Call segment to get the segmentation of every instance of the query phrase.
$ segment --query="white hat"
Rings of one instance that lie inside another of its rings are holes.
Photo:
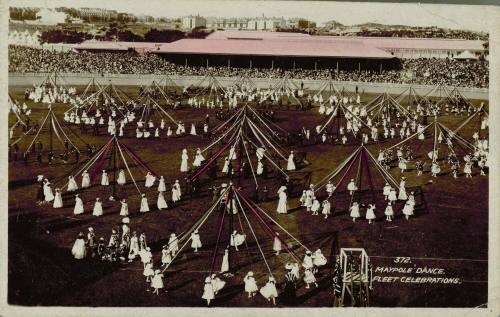
[[[122,222],[128,224],[126,223],[130,223],[130,218],[128,217],[126,217],[122,219]]]
[[[249,271],[248,274],[248,276],[253,276],[253,272],[251,271]]]
[[[159,274],[162,272],[159,270],[155,270],[155,274]]]
[[[211,279],[209,275],[208,277],[205,278],[205,283],[211,283]]]

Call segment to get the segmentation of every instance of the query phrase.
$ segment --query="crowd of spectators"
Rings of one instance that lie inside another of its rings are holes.
[[[402,59],[400,70],[384,70],[380,71],[370,70],[352,71],[329,69],[312,70],[306,69],[287,70],[275,68],[274,69],[221,67],[199,67],[178,65],[170,62],[154,54],[139,54],[132,52],[103,52],[97,53],[68,51],[64,52],[46,50],[20,46],[9,46],[9,72],[26,73],[47,72],[74,73],[115,74],[158,74],[181,75],[199,75],[212,74],[216,76],[240,76],[244,73],[253,78],[280,78],[286,75],[294,79],[326,79],[331,76],[333,80],[345,81],[422,84],[431,85],[443,84],[451,86],[484,88],[488,86],[489,79],[488,62],[483,60],[425,59]]]
[[[424,28],[420,29],[402,29],[380,30],[366,30],[344,34],[342,35],[371,37],[389,37],[412,38],[423,38],[456,39],[477,40],[488,41],[489,35],[486,33],[462,30],[457,30],[433,29]]]

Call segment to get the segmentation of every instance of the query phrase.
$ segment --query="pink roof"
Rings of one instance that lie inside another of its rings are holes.
[[[299,40],[273,41],[248,40],[246,39],[239,40],[201,39],[184,39],[175,42],[163,44],[153,51],[157,53],[180,54],[197,54],[220,55],[250,55],[269,56],[324,57],[340,57],[363,58],[394,58],[391,54],[377,48],[360,43],[352,42],[343,42],[333,43],[329,41],[317,40],[313,42]]]
[[[448,39],[430,38],[408,38],[386,37],[363,37],[341,36],[312,36],[307,34],[299,33],[259,31],[216,31],[209,35],[206,39],[227,39],[227,40],[244,38],[258,40],[272,40],[274,41],[291,40],[312,41],[317,40],[337,42],[339,41],[346,42],[362,42],[368,45],[384,49],[430,49],[453,50],[484,50],[482,45],[484,41],[478,40]]]

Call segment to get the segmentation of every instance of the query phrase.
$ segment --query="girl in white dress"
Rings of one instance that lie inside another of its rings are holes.
[[[431,172],[432,177],[437,177],[437,176],[440,172],[441,170],[439,164],[437,162],[433,162],[432,161]]]
[[[215,295],[225,286],[226,282],[222,280],[215,274],[215,273],[210,276],[213,289]]]
[[[196,152],[195,159],[193,163],[193,166],[198,167],[200,167],[203,161],[205,160],[202,154],[201,155],[201,150],[199,147]]]
[[[78,186],[73,176],[69,176],[68,179],[69,179],[67,189],[68,192],[72,192],[78,190]]]
[[[281,186],[279,190],[278,189],[279,200],[278,204],[277,209],[276,211],[280,214],[286,214],[288,210],[287,197],[286,190],[286,186]]]
[[[318,212],[321,206],[321,203],[320,205],[319,200],[315,197],[313,200],[311,208],[312,214],[313,215],[318,215]]]
[[[397,199],[396,190],[395,188],[391,188],[389,194],[388,198],[390,203],[390,204],[394,204],[394,203]]]
[[[44,194],[45,202],[49,202],[53,201],[55,197],[54,197],[52,189],[48,180],[44,183],[43,190]]]
[[[262,175],[264,170],[264,166],[262,162],[260,161],[262,160],[259,160],[257,165],[257,169],[256,174],[258,175]]]
[[[224,255],[222,261],[220,273],[225,273],[229,271],[229,255],[227,247],[224,252]]]
[[[276,299],[278,295],[276,287],[276,281],[274,277],[273,276],[269,276],[268,281],[265,286],[263,286],[260,290],[261,295],[265,297],[268,301],[272,300],[274,305],[276,305]]]
[[[306,190],[303,190],[302,194],[299,200],[299,201],[301,204],[301,206],[305,207],[306,205],[307,194]]]
[[[403,209],[403,213],[406,217],[407,220],[409,220],[409,217],[413,215],[414,215],[413,210],[414,208],[412,204],[408,201],[407,201]]]
[[[275,232],[276,236],[274,237],[273,244],[273,249],[276,253],[274,254],[278,255],[282,249],[282,245],[281,241],[279,237],[279,233]]]
[[[176,180],[172,187],[172,200],[174,203],[180,200],[181,198],[181,190],[180,185],[178,180]]]
[[[147,174],[145,178],[145,187],[147,188],[151,188],[153,186],[156,179],[157,178],[150,173],[152,172],[147,172]]]
[[[253,272],[251,271],[250,270],[244,278],[245,290],[248,294],[248,298],[250,298],[254,296],[256,292],[258,292],[259,289],[258,288],[254,277],[253,276]]]
[[[198,229],[196,229],[191,235],[191,248],[193,248],[195,253],[199,251],[197,250],[202,247],[202,245]]]
[[[53,203],[53,208],[61,208],[63,207],[62,194],[60,189],[58,188],[56,188],[55,193],[55,197]]]
[[[164,197],[163,191],[158,193],[157,206],[158,210],[168,209],[168,205]]]
[[[160,192],[166,192],[166,188],[165,181],[163,176],[161,176],[159,181],[158,190]]]
[[[172,262],[172,257],[167,245],[164,245],[162,251],[162,266],[166,267],[167,266]]]
[[[109,180],[108,175],[106,171],[107,170],[103,170],[102,174],[101,183],[102,186],[108,186],[109,184]]]
[[[120,201],[121,207],[120,212],[120,216],[127,217],[129,215],[128,208],[128,204],[125,198],[124,198]]]
[[[85,170],[82,174],[82,180],[81,187],[84,188],[88,188],[90,185],[90,176],[88,172],[88,171]]]
[[[72,255],[73,255],[75,259],[81,259],[85,258],[86,254],[86,250],[84,236],[82,232],[80,232],[72,248]]]
[[[296,169],[295,163],[294,160],[294,153],[295,152],[291,151],[289,156],[288,158],[287,165],[287,169],[288,171],[292,171]]]
[[[143,274],[146,278],[146,282],[150,282],[150,281],[154,275],[153,265],[151,259],[147,264],[146,262],[143,272]]]
[[[365,216],[371,225],[372,221],[376,219],[376,216],[374,212],[376,207],[375,206],[374,204],[369,204],[369,206],[367,210],[366,216]]]
[[[176,254],[179,250],[178,239],[175,233],[172,233],[170,236],[168,244],[169,249],[172,255],[173,256],[177,255]]]
[[[93,208],[93,216],[99,216],[103,215],[103,213],[102,202],[101,202],[99,197],[97,197]]]
[[[234,230],[230,237],[230,245],[234,247],[235,247],[236,251],[239,251],[238,246],[242,245],[244,243],[246,236],[246,235],[237,233],[237,230]]]
[[[314,266],[319,267],[326,265],[327,261],[326,257],[323,254],[321,250],[322,249],[318,249],[314,252],[313,257],[313,262]]]
[[[383,188],[383,194],[385,198],[385,200],[388,200],[389,195],[391,188],[390,184],[387,181],[385,185]]]
[[[351,179],[347,187],[348,191],[349,191],[351,196],[353,195],[356,190],[358,190],[358,189],[354,181],[354,179]]]
[[[183,149],[181,156],[181,163],[180,172],[187,172],[189,168],[188,165],[188,158],[189,160],[187,149]]]
[[[126,184],[126,178],[125,173],[123,169],[120,169],[119,174],[117,181],[117,184],[122,186]]]
[[[472,178],[472,164],[470,162],[466,162],[464,166],[464,172],[466,176],[466,178]]]
[[[75,199],[74,214],[76,215],[83,214],[84,212],[84,208],[82,199],[79,196],[79,194],[75,194]]]
[[[359,206],[357,202],[353,202],[352,206],[350,208],[350,217],[352,217],[353,221],[354,223],[357,217],[358,219],[360,216],[359,210]]]
[[[306,288],[309,289],[310,287],[309,285],[313,283],[314,283],[317,288],[318,286],[317,281],[311,268],[306,268],[304,274],[304,279],[303,279],[306,284]]]
[[[327,219],[331,212],[331,203],[327,200],[329,199],[325,199],[322,203],[322,214],[324,215],[324,219]]]
[[[152,278],[151,287],[154,289],[153,294],[155,294],[159,295],[159,290],[164,288],[163,277],[164,276],[159,269],[154,272],[154,276]]]
[[[202,296],[202,298],[206,300],[207,302],[207,306],[209,306],[211,301],[212,300],[213,300],[215,296],[211,278],[209,276],[205,278],[204,290]]]
[[[386,208],[384,213],[386,216],[386,221],[387,221],[391,222],[393,217],[394,213],[392,206],[389,202]]]
[[[229,171],[229,158],[227,157],[225,157],[225,161],[223,166],[222,173],[227,174]]]
[[[146,195],[144,194],[142,194],[141,197],[140,211],[141,213],[148,212],[149,212],[149,207]]]
[[[132,262],[139,254],[139,240],[137,236],[137,233],[134,231],[130,240],[130,248],[128,258],[129,258],[129,262]]]
[[[332,196],[334,191],[335,191],[335,186],[330,182],[332,181],[328,181],[327,185],[326,186],[326,190],[328,197],[331,197]]]

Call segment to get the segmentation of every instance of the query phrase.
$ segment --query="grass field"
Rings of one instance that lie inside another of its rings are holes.
[[[401,214],[402,202],[395,207],[396,216],[393,222],[384,221],[384,203],[377,201],[377,221],[371,225],[363,218],[353,223],[346,208],[350,197],[342,191],[334,199],[335,212],[326,221],[320,216],[312,216],[301,207],[296,194],[289,201],[291,212],[280,216],[275,211],[277,204],[277,174],[262,183],[270,187],[270,201],[259,205],[311,250],[321,249],[330,262],[318,274],[319,288],[306,289],[302,280],[298,286],[298,305],[304,307],[327,307],[332,305],[331,267],[339,248],[358,247],[366,249],[374,267],[395,266],[396,257],[409,257],[413,267],[443,268],[445,277],[458,277],[460,284],[421,284],[374,282],[370,305],[384,307],[474,307],[487,302],[488,214],[488,177],[480,176],[477,168],[472,179],[466,179],[463,174],[454,180],[447,167],[441,176],[430,182],[429,163],[423,176],[418,177],[411,163],[406,173],[407,187],[415,191],[417,204],[414,217],[407,221]],[[21,305],[100,306],[202,306],[203,278],[209,274],[216,237],[217,216],[211,217],[200,231],[204,248],[197,255],[187,248],[173,264],[164,278],[168,293],[157,296],[148,291],[140,261],[118,265],[91,259],[75,261],[70,252],[77,234],[92,226],[98,236],[108,240],[112,229],[121,226],[120,203],[104,200],[104,216],[97,218],[90,215],[95,196],[108,197],[110,189],[96,186],[81,192],[86,214],[73,216],[74,195],[63,195],[65,208],[54,209],[50,206],[36,206],[36,175],[43,174],[57,187],[64,184],[74,165],[57,162],[53,165],[33,163],[26,165],[21,160],[9,163],[9,303]],[[167,210],[139,214],[139,196],[131,183],[117,194],[127,196],[131,215],[130,229],[145,233],[152,249],[156,267],[160,264],[162,247],[172,232],[183,233],[207,210],[211,200],[208,187],[228,180],[221,178],[214,182],[203,176],[201,180],[202,196],[195,199],[184,199],[174,207]],[[121,141],[134,151],[159,175],[165,175],[168,187],[178,178],[182,183],[185,176],[179,172],[181,150],[187,148],[192,162],[196,148],[211,143],[208,139],[195,136],[140,140],[133,137],[135,126]],[[243,290],[243,278],[250,269],[255,272],[258,285],[264,286],[268,273],[253,239],[248,239],[248,249],[243,247],[231,260],[236,276],[224,279],[228,283],[212,305],[238,307],[272,307],[271,303],[259,295],[249,300]],[[295,193],[301,192],[300,183],[318,182],[357,148],[357,144],[341,145],[312,143],[288,148],[307,153],[309,164],[290,174],[296,184]],[[304,125],[312,130],[323,118],[315,111],[276,110],[276,123],[291,133],[298,132]],[[272,244],[260,226],[254,225],[255,233],[260,239],[270,266],[277,279],[280,293],[284,277],[284,265],[289,258],[287,254],[273,255]],[[211,127],[218,123],[212,111],[204,109],[197,111],[185,107],[169,111],[175,119],[185,121],[188,133],[191,121],[201,123],[206,113],[211,113]],[[443,114],[438,120],[451,129],[456,127],[467,117]],[[422,157],[432,148],[432,141],[428,139],[411,143],[418,156]],[[100,136],[94,136],[89,133],[81,136],[89,143],[101,146],[109,139],[103,128]],[[397,143],[399,138],[367,146],[375,156],[379,149]],[[44,106],[27,103],[33,109],[32,122],[44,116]],[[150,206],[156,206],[156,186],[146,191]],[[468,139],[479,126],[472,124],[460,132]],[[54,104],[55,111],[59,119],[68,106]],[[252,180],[242,180],[244,192],[251,192]],[[17,88],[9,93],[15,98],[22,99],[23,89]],[[226,244],[231,230],[225,226],[221,234]],[[18,143],[22,153],[29,143],[28,138]],[[389,171],[398,181],[401,175],[396,167]],[[216,258],[215,270],[219,270],[221,259],[221,254]],[[133,88],[123,87],[131,95],[137,95]],[[48,144],[47,133],[42,138],[44,145]],[[362,96],[364,103],[374,96]]]

